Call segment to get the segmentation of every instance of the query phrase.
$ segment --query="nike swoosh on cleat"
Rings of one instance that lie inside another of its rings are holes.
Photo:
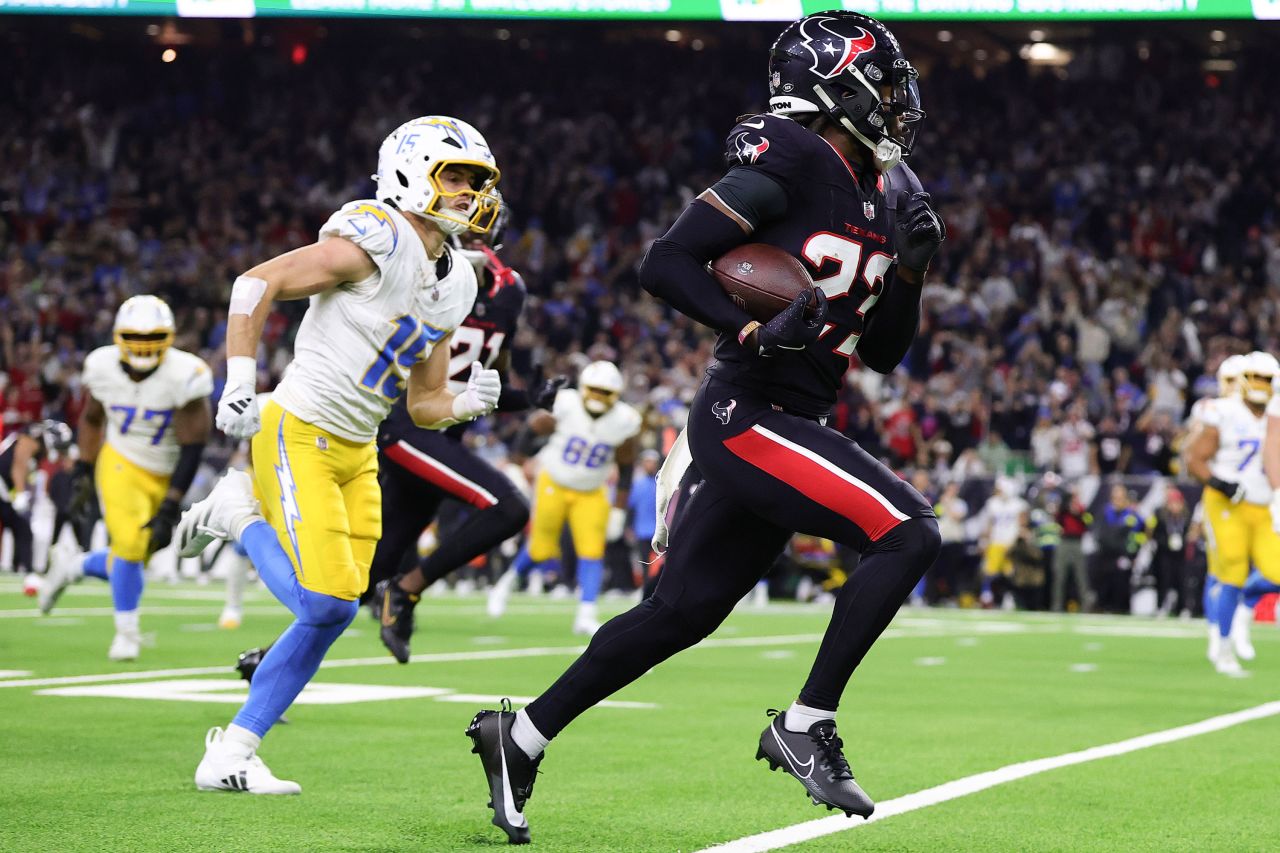
[[[780,737],[777,732],[775,726],[770,726],[770,732],[781,749],[799,778],[806,781],[811,780],[815,763],[814,756],[810,756],[803,766],[794,754]],[[800,772],[802,767],[808,768],[802,776]]]
[[[390,614],[390,590],[389,588],[384,591],[380,622],[383,627],[391,627],[395,625],[396,621],[395,616]]]
[[[510,788],[501,729],[501,724],[499,719],[498,731],[499,747],[499,755],[501,764],[503,808],[507,822],[514,828],[527,828],[527,821],[522,813],[516,810]]]

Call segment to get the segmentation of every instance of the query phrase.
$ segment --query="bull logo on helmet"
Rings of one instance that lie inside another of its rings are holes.
[[[744,132],[737,135],[734,140],[735,156],[740,162],[754,164],[770,147],[770,141],[764,136],[754,137],[757,141],[751,141],[753,137],[748,133]]]
[[[858,27],[856,36],[847,36],[835,31],[830,25],[836,23],[838,19],[827,17],[810,17],[801,24],[800,33],[804,39],[802,45],[813,56],[813,64],[810,70],[825,79],[830,79],[840,74],[860,55],[876,48],[877,42],[874,34],[862,27]]]

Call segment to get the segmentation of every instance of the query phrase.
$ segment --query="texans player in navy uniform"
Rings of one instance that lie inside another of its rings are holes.
[[[835,711],[851,674],[936,557],[941,537],[928,501],[852,441],[824,425],[852,356],[881,374],[895,369],[918,330],[922,280],[946,232],[914,176],[902,163],[922,117],[915,72],[889,29],[862,14],[838,11],[812,15],[790,25],[773,46],[769,61],[770,113],[741,120],[728,136],[728,174],[691,204],[650,251],[640,272],[644,289],[721,333],[710,369],[691,407],[687,433],[693,462],[682,478],[666,563],[653,597],[602,626],[582,655],[557,682],[520,712],[480,711],[467,731],[486,770],[496,824],[517,844],[530,838],[524,811],[546,743],[578,715],[676,653],[708,636],[760,579],[795,531],[844,543],[860,551],[862,561],[838,595],[829,627],[797,702],[774,716],[762,734],[756,756],[795,775],[816,804],[868,817],[875,805],[854,780],[836,731]],[[704,265],[747,241],[781,247],[806,263],[817,286],[765,324],[756,323],[726,296]]]
[[[408,663],[415,605],[427,587],[518,533],[528,522],[530,511],[527,499],[509,478],[471,451],[462,440],[469,424],[460,424],[445,431],[425,430],[414,425],[401,401],[380,428],[379,440],[384,529],[370,569],[373,608],[381,623],[381,640],[400,663]],[[473,310],[452,336],[451,381],[465,382],[473,360],[503,373],[503,385],[496,411],[513,412],[549,406],[567,377],[558,377],[542,384],[534,393],[511,387],[505,379],[510,360],[510,348],[527,294],[522,278],[495,253],[508,213],[505,204],[488,235],[463,236],[463,251],[481,266],[481,284]],[[410,571],[396,578],[406,556],[446,499],[461,501],[474,509],[466,521]]]
[[[54,454],[65,454],[73,442],[72,431],[67,424],[53,419],[32,423],[10,433],[0,443],[0,483],[4,484],[0,496],[0,522],[13,536],[13,571],[24,575],[24,593],[34,595],[38,587],[32,574],[33,536],[29,519],[34,493],[29,480],[42,461]],[[54,539],[61,528],[56,526]]]

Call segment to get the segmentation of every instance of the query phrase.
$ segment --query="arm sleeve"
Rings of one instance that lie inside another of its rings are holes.
[[[735,212],[754,230],[762,223],[783,216],[787,207],[787,193],[777,179],[758,169],[744,166],[735,166],[719,181],[709,189],[724,205]]]
[[[916,336],[920,318],[922,285],[908,283],[896,276],[896,265],[886,278],[883,295],[868,318],[866,328],[857,345],[857,354],[865,365],[878,373],[887,374],[893,371],[905,356]]]
[[[750,316],[733,302],[706,268],[708,263],[733,248],[748,241],[748,236],[738,224],[706,202],[695,200],[681,215],[665,235],[654,242],[643,262],[639,272],[640,284],[647,292],[665,301],[678,311],[718,331],[735,335],[751,320]]]

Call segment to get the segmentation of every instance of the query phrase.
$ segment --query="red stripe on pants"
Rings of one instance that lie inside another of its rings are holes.
[[[484,509],[492,506],[496,503],[484,494],[475,490],[462,481],[449,476],[442,470],[426,463],[408,450],[397,443],[384,448],[384,453],[392,460],[415,475],[473,506]]]
[[[885,508],[872,494],[840,477],[819,463],[753,430],[749,429],[723,443],[732,453],[760,470],[785,483],[813,501],[857,524],[873,543],[899,524],[900,520]]]

